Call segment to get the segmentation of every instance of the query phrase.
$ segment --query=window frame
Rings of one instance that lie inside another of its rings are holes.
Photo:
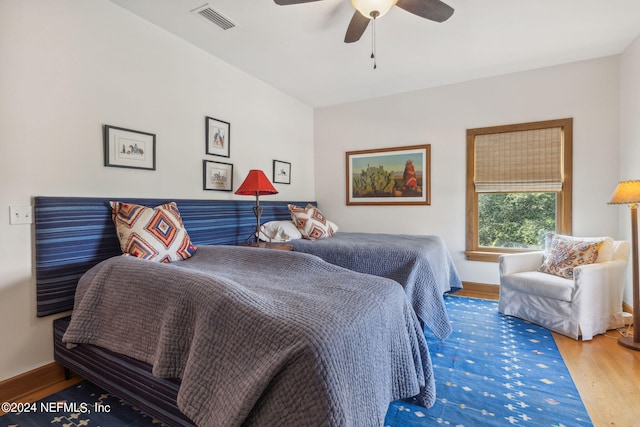
[[[556,194],[556,232],[562,234],[572,234],[572,148],[573,118],[560,119],[489,127],[471,129],[467,129],[466,135],[467,139],[466,190],[466,243],[465,254],[467,260],[476,261],[497,262],[500,255],[508,253],[531,252],[532,249],[497,248],[479,246],[478,201],[478,194],[475,190],[474,178],[475,170],[475,136],[501,133],[560,127],[562,132],[563,189]]]

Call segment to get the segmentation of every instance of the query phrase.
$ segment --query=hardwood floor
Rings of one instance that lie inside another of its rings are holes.
[[[628,349],[618,344],[617,339],[621,334],[617,331],[608,331],[607,334],[595,336],[591,341],[582,342],[554,333],[554,338],[595,426],[640,426],[640,352]]]
[[[577,341],[559,334],[553,333],[557,345],[577,387],[595,427],[614,426],[628,427],[640,425],[640,353],[621,346],[616,341],[621,334],[617,331],[610,331],[606,334],[597,336],[591,341]],[[37,400],[70,386],[82,379],[76,377],[69,381],[65,381],[14,400],[24,402]],[[459,295],[478,297],[472,293],[460,293]],[[487,298],[487,294],[482,294],[482,298]]]
[[[75,375],[67,380],[61,380],[55,383],[39,388],[35,391],[6,399],[9,402],[20,402],[24,403],[29,402],[34,402],[44,398],[64,389],[73,386],[84,379]],[[5,415],[4,411],[0,410],[0,416]],[[4,425],[1,422],[0,425]]]

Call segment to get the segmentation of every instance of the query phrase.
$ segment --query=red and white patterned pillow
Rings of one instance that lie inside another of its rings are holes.
[[[171,202],[152,208],[139,205],[120,202],[110,202],[112,210],[112,217],[123,254],[153,261],[166,263],[190,258],[196,251],[184,226],[176,202]]]
[[[331,223],[318,208],[310,204],[309,204],[304,208],[289,204],[288,206],[292,219],[304,239],[314,240],[332,236],[335,232],[331,225]]]
[[[548,244],[546,257],[543,263],[539,268],[539,271],[559,276],[568,279],[574,279],[574,273],[573,269],[578,266],[582,265],[595,263],[598,258],[599,250],[605,240],[604,238],[600,240],[575,238],[571,236],[553,235],[551,240]]]

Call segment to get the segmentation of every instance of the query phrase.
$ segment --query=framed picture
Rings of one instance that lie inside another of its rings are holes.
[[[346,152],[346,205],[430,205],[430,144],[413,146]]]
[[[273,160],[273,183],[290,184],[291,182],[291,163],[277,160]]]
[[[203,162],[203,190],[232,191],[233,187],[233,165],[231,164],[205,160]]]
[[[156,135],[149,133],[132,130],[108,125],[104,125],[104,166],[154,170],[156,169]]]
[[[206,154],[209,154],[224,157],[230,157],[230,123],[210,117],[206,117]]]

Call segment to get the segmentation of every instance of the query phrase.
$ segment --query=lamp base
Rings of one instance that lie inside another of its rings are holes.
[[[259,243],[259,240],[256,236],[255,232],[251,234],[250,234],[245,241],[245,244],[249,245],[250,244],[255,244]]]
[[[618,343],[622,346],[636,351],[640,351],[640,342],[634,342],[633,338],[631,337],[621,337],[618,339]]]

